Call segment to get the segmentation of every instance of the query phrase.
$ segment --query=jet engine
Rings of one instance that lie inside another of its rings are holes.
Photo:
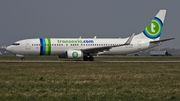
[[[79,50],[69,50],[65,53],[67,53],[67,58],[82,58],[83,56],[83,52]]]

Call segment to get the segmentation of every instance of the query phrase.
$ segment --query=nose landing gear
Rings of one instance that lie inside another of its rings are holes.
[[[25,57],[21,57],[21,60],[24,61],[25,59]]]
[[[25,59],[24,55],[16,54],[17,57],[21,57],[21,60],[24,61]]]

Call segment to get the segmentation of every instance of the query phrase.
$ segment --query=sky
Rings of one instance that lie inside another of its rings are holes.
[[[167,13],[161,37],[161,39],[173,37],[177,39],[163,43],[159,48],[164,48],[168,47],[173,48],[180,48],[179,42],[180,32],[179,33],[180,25],[179,27],[180,19],[180,0],[0,0],[0,45],[9,45],[16,41],[24,39],[33,38],[49,37],[52,38],[76,38],[80,37],[89,38],[93,38],[95,35],[98,38],[123,38],[131,36],[133,32],[134,33],[138,34],[144,30],[144,29],[160,9],[166,9]]]

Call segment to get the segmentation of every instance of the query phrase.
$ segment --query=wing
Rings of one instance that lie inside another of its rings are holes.
[[[118,47],[126,45],[129,45],[131,42],[135,34],[134,33],[130,36],[132,37],[129,37],[127,41],[123,44],[111,46],[98,47],[92,48],[81,49],[83,53],[86,53],[84,54],[89,53],[96,53],[105,51],[109,51],[110,49],[114,47]]]

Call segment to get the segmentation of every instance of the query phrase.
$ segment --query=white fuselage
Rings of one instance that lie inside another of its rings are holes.
[[[62,38],[38,38],[34,39],[27,39],[15,42],[16,43],[20,44],[18,45],[10,45],[7,50],[15,54],[26,55],[61,55],[65,54],[67,50],[79,50],[93,48],[109,46],[112,46],[122,44],[126,42],[127,38],[123,39],[107,39],[103,38],[99,39],[81,38],[68,38],[70,39]],[[127,45],[118,47],[114,47],[109,50],[105,50],[101,52],[96,53],[98,54],[105,55],[119,55],[133,53],[151,48],[160,45],[158,44],[151,44],[150,45],[149,40],[142,39],[138,40],[139,39],[133,39],[130,45]]]

